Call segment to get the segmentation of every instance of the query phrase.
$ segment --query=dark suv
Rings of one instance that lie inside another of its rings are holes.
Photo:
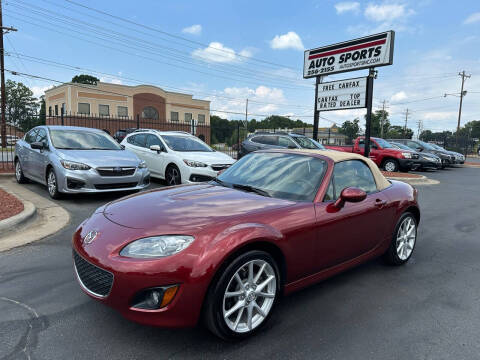
[[[123,141],[123,140],[126,136],[127,135],[137,130],[137,128],[128,128],[126,129],[119,129],[118,132],[117,130],[113,136],[114,139],[119,143]]]
[[[442,168],[444,168],[455,163],[455,157],[446,151],[439,150],[427,143],[419,140],[405,139],[392,139],[388,140],[404,144],[416,151],[421,152],[431,153],[441,158],[442,164]]]
[[[274,133],[258,132],[251,135],[241,143],[240,150],[240,157],[257,150],[266,149],[286,148],[293,149],[300,149],[298,148],[325,150],[325,148],[319,143],[303,135],[293,133],[279,132]]]

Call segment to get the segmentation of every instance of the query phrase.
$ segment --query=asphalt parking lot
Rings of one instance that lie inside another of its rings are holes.
[[[272,320],[257,337],[238,343],[224,343],[201,327],[190,329],[161,329],[142,326],[123,319],[119,314],[84,295],[74,278],[72,266],[70,240],[75,227],[97,207],[120,196],[116,194],[69,197],[60,202],[72,215],[71,223],[59,233],[41,241],[0,254],[0,359],[126,359],[211,358],[246,359],[252,358],[321,359],[478,359],[480,352],[480,275],[480,241],[480,196],[479,185],[480,169],[466,167],[427,173],[428,177],[441,181],[437,186],[418,186],[422,214],[417,245],[412,260],[405,266],[396,268],[385,266],[382,261],[376,260],[285,298],[281,301]],[[46,188],[35,184],[27,184],[28,189],[47,197]]]

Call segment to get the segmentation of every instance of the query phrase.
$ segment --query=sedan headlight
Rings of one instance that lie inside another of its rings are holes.
[[[184,159],[185,160],[183,160],[186,165],[192,167],[207,167],[207,164],[200,162],[197,161]]]
[[[141,161],[138,166],[138,168],[142,169],[143,168],[147,168],[146,162],[145,161]]]
[[[435,162],[437,162],[437,159],[435,158],[425,156],[424,159],[428,161]]]
[[[61,160],[60,162],[65,169],[72,170],[89,170],[91,167],[85,164],[71,161],[65,160]]]
[[[187,248],[194,240],[194,237],[185,235],[163,235],[161,236],[156,236],[144,238],[134,241],[126,246],[121,250],[120,255],[132,258],[157,258],[169,256],[176,254]]]
[[[410,159],[412,158],[412,153],[408,152],[402,152],[402,155],[405,157],[403,158]]]

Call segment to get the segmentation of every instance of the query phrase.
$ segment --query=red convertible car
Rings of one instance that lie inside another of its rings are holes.
[[[225,339],[240,338],[253,334],[265,324],[281,295],[290,293],[381,255],[391,264],[400,265],[408,261],[414,250],[420,216],[416,190],[406,183],[386,180],[372,161],[359,155],[334,151],[298,150],[270,150],[248,154],[211,182],[167,187],[130,196],[102,206],[79,226],[73,237],[74,269],[81,288],[90,296],[116,309],[127,318],[144,324],[169,327],[194,326],[201,318],[212,332]]]

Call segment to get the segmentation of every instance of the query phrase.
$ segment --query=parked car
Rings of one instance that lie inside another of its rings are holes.
[[[429,145],[440,151],[445,151],[450,154],[454,156],[455,160],[454,161],[455,164],[464,164],[465,160],[465,156],[463,154],[453,151],[447,150],[442,147],[438,145],[433,143],[429,143]]]
[[[410,148],[418,152],[426,152],[434,154],[440,158],[442,162],[442,169],[454,163],[454,156],[443,150],[438,150],[429,144],[420,140],[406,139],[389,139],[389,141],[393,141],[399,143],[405,144]]]
[[[376,163],[378,167],[382,168],[387,172],[408,171],[414,167],[414,161],[418,159],[418,156],[410,151],[400,150],[394,147],[387,141],[380,138],[372,137],[370,140],[370,153],[369,157]],[[339,151],[356,153],[362,155],[364,154],[365,148],[364,141],[365,143],[365,137],[358,137],[355,141],[353,146],[339,146],[327,145],[326,148]]]
[[[107,134],[101,130],[89,128],[66,126],[38,126],[29,131],[23,138],[17,142],[15,149],[15,171],[17,182],[22,183],[29,179],[47,185],[49,194],[53,198],[58,198],[64,193],[79,193],[140,190],[148,186],[150,181],[149,172],[145,162],[140,160],[133,152],[126,151]]]
[[[437,156],[431,153],[424,152],[417,152],[404,144],[390,141],[389,142],[391,145],[399,149],[406,151],[411,151],[418,155],[418,159],[414,160],[414,164],[415,168],[419,170],[434,169],[440,169],[442,165],[441,159]]]
[[[148,130],[138,130],[126,136],[121,144],[127,149],[131,150],[147,163],[151,176],[161,179],[165,179],[168,185],[175,185],[184,183],[210,181],[217,176],[220,171],[225,169],[235,162],[233,158],[221,152],[216,151],[196,137],[188,133],[183,132]]]
[[[403,182],[386,180],[372,161],[359,155],[330,151],[276,149],[249,153],[209,183],[186,185],[153,190],[112,202],[97,209],[74,233],[72,245],[75,272],[82,290],[91,297],[114,308],[127,318],[144,324],[167,327],[194,326],[201,318],[214,334],[226,339],[239,339],[253,334],[266,323],[281,295],[291,293],[381,255],[391,264],[400,266],[409,260],[415,247],[420,216],[416,189]]]
[[[274,133],[264,132],[257,132],[247,137],[241,144],[240,151],[240,157],[257,150],[274,149],[288,148],[291,149],[316,149],[325,150],[324,146],[313,140],[303,135],[293,133],[279,132]]]
[[[125,129],[119,129],[118,132],[117,130],[113,136],[114,139],[119,143],[121,143],[125,137],[127,135],[135,131],[137,131],[137,128],[127,128]]]

